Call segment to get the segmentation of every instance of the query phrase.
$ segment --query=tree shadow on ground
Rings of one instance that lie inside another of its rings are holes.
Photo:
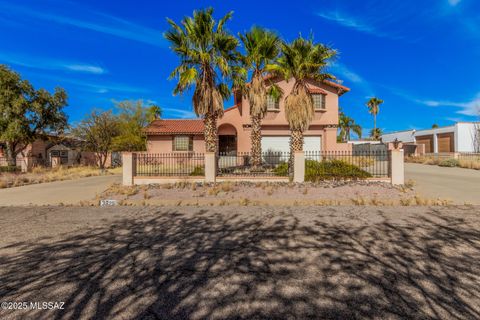
[[[415,223],[392,223],[386,218],[379,222],[370,224],[327,223],[320,214],[305,222],[294,214],[283,213],[267,216],[224,214],[218,209],[200,210],[193,215],[171,210],[153,209],[156,213],[117,221],[111,225],[73,234],[55,242],[19,243],[11,246],[17,253],[1,256],[0,295],[4,301],[65,301],[65,310],[47,311],[30,311],[24,314],[39,319],[119,318],[130,319],[186,319],[277,318],[286,319],[327,318],[331,319],[380,318],[467,319],[480,318],[480,233],[462,219],[443,215],[433,210],[428,214],[416,217]]]

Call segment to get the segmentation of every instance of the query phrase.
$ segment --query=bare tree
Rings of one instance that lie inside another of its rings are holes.
[[[84,141],[86,150],[94,152],[96,156],[98,165],[99,165],[100,169],[104,169],[109,152],[111,152],[113,147],[113,140],[119,133],[118,121],[117,120],[110,111],[100,113],[93,111],[88,117],[81,121],[79,125],[73,130],[74,134]]]
[[[474,123],[473,127],[473,131],[472,135],[473,135],[472,139],[473,143],[473,149],[475,153],[480,153],[480,116],[479,117],[479,122]],[[480,115],[480,111],[479,110],[479,115]]]

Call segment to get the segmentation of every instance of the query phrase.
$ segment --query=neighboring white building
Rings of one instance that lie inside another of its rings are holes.
[[[346,142],[349,144],[355,145],[366,144],[381,144],[382,142],[383,141],[369,140],[350,140]]]
[[[425,153],[461,152],[480,152],[480,122],[458,122],[451,126],[435,128],[436,129],[416,130],[415,129],[390,133],[382,135],[382,141],[386,143],[395,141],[396,139],[401,142],[421,144],[425,145]]]

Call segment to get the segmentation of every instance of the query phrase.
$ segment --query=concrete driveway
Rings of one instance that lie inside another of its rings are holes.
[[[415,181],[415,190],[422,195],[433,198],[439,198],[452,200],[456,204],[462,204],[466,203],[473,204],[480,204],[480,171],[470,169],[442,167],[430,165],[414,164],[406,163],[405,168],[406,180],[410,179]]]
[[[121,175],[109,175],[105,176],[90,177],[77,179],[38,184],[24,186],[4,189],[0,189],[0,206],[13,206],[36,205],[75,204],[87,200],[92,200],[95,196],[103,191],[110,185],[117,182],[121,182]]]

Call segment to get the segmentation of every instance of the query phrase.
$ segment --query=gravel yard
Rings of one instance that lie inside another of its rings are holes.
[[[0,301],[64,301],[64,310],[0,310],[0,319],[30,318],[35,319],[197,319],[264,318],[301,319],[309,318],[350,319],[355,318],[399,319],[408,318],[437,319],[480,319],[480,207],[376,207],[372,206],[298,207],[229,207],[64,207],[0,208],[0,285]]]
[[[416,194],[412,188],[407,186],[395,187],[388,183],[367,181],[328,181],[317,183],[308,183],[298,184],[273,182],[225,182],[214,184],[197,183],[185,181],[172,184],[124,187],[117,184],[112,186],[90,204],[98,204],[99,199],[114,199],[125,205],[183,206],[217,206],[238,205],[242,206],[253,205],[269,206],[316,205],[383,205],[446,204],[449,200],[436,198],[425,198]]]

